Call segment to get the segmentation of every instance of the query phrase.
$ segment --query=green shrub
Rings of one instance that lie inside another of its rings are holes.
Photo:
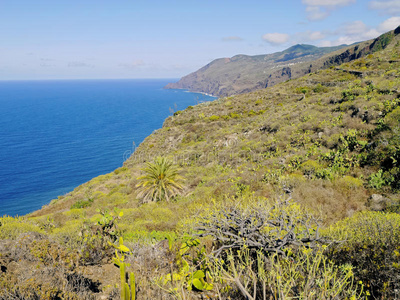
[[[324,86],[323,86],[319,83],[320,84],[316,84],[318,85],[314,87],[313,90],[316,93],[324,93],[328,91],[328,88]]]
[[[128,168],[126,167],[122,167],[117,169],[114,171],[114,174],[118,175],[119,174],[122,172],[124,172],[128,170]]]
[[[179,111],[174,112],[174,114],[172,115],[177,116],[179,115],[183,112],[179,110]]]
[[[325,234],[330,238],[341,242],[329,250],[328,256],[339,265],[346,264],[350,264],[354,266],[354,273],[357,280],[361,280],[366,288],[374,299],[398,299],[398,295],[396,291],[400,289],[400,282],[398,277],[400,270],[400,215],[392,213],[370,212],[361,212],[330,227]]]
[[[344,185],[350,189],[354,189],[363,186],[363,182],[361,179],[352,177],[353,176],[345,176],[339,179],[339,183],[343,184]]]
[[[89,207],[92,205],[93,201],[94,200],[90,199],[86,201],[84,200],[80,200],[76,202],[72,205],[71,205],[70,209],[77,209]]]
[[[317,162],[313,160],[307,160],[307,161],[301,164],[301,168],[303,171],[303,173],[306,177],[311,178],[315,177],[316,173],[322,169],[322,166]]]
[[[27,222],[27,221],[22,218],[2,217],[4,218],[0,218],[0,239],[16,239],[20,234],[28,232],[33,232],[44,233],[44,231],[40,229],[40,227]]]
[[[381,189],[386,183],[385,179],[383,177],[383,172],[384,171],[380,170],[376,173],[371,174],[371,175],[368,182],[369,186],[375,189]]]
[[[144,202],[164,200],[168,201],[181,193],[183,186],[182,187],[183,178],[178,173],[177,167],[170,161],[164,157],[157,157],[153,163],[147,163],[146,167],[141,170],[146,174],[138,178],[139,182],[136,187],[139,187],[139,192],[138,197],[143,198]]]
[[[301,248],[292,252],[290,256],[284,257],[275,254],[268,257],[259,252],[256,256],[252,256],[246,247],[234,253],[230,252],[225,260],[216,260],[216,266],[214,276],[223,280],[229,285],[222,290],[228,290],[226,297],[230,299],[247,299],[251,300],[262,299],[305,299],[309,300],[326,299],[359,299],[362,293],[362,284],[354,282],[353,267],[349,265],[335,266],[323,253],[324,248],[309,249]]]
[[[308,94],[309,92],[309,87],[299,87],[297,88],[296,88],[295,92],[297,93]]]
[[[209,117],[209,120],[212,121],[216,121],[220,119],[220,116],[214,115],[213,115]]]

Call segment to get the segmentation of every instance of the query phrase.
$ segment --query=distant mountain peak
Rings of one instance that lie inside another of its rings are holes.
[[[271,86],[284,81],[296,78],[320,69],[350,61],[379,50],[385,48],[393,36],[400,33],[400,26],[394,30],[380,36],[375,39],[351,45],[342,45],[331,47],[319,47],[307,44],[296,44],[282,51],[269,54],[248,56],[250,55],[239,54],[229,58],[222,58],[216,59],[197,71],[187,75],[182,78],[177,82],[168,84],[165,88],[180,89],[186,89],[197,92],[202,92],[218,96],[224,96],[248,92]]]
[[[310,51],[318,49],[319,47],[313,45],[305,44],[296,44],[283,51],[284,52],[293,52],[306,51]]]

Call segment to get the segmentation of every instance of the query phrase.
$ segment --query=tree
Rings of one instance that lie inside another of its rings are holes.
[[[148,162],[145,168],[142,169],[146,174],[138,178],[139,182],[135,187],[139,187],[139,192],[138,197],[143,199],[143,202],[158,201],[166,200],[167,201],[180,194],[183,189],[182,183],[184,179],[178,174],[178,170],[171,161],[164,157],[157,157],[153,163]]]

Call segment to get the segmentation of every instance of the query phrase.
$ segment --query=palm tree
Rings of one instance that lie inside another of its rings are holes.
[[[143,202],[158,201],[164,200],[168,201],[172,198],[181,193],[183,186],[182,187],[183,178],[178,173],[178,169],[173,164],[173,163],[164,157],[157,157],[153,163],[148,162],[145,168],[142,169],[146,174],[138,178],[139,182],[135,187],[139,187],[139,192],[138,197],[143,198]]]

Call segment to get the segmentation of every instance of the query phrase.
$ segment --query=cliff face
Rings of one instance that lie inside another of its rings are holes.
[[[249,56],[245,55],[238,55],[231,58],[223,58],[217,59],[208,64],[197,71],[185,76],[175,83],[170,83],[164,88],[171,89],[187,89],[194,92],[201,92],[211,94],[217,96],[227,96],[249,92],[274,85],[288,80],[298,78],[306,74],[335,65],[339,65],[343,63],[352,61],[356,59],[385,48],[396,33],[392,31],[373,40],[368,41],[349,46],[345,45],[334,47],[323,47],[321,48],[309,45],[296,45],[291,47],[284,51],[266,55]]]

